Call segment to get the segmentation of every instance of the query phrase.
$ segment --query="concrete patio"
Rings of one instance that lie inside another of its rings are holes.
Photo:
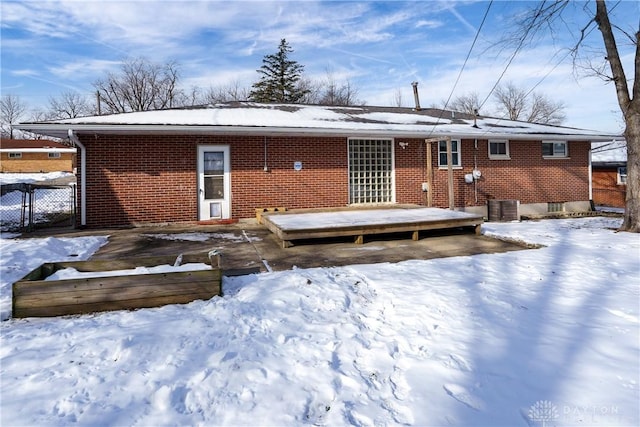
[[[59,229],[41,230],[21,236],[25,238],[53,236],[62,237],[72,237],[88,235],[98,235],[109,236],[109,242],[93,255],[92,260],[126,259],[140,257],[204,253],[217,248],[222,254],[221,265],[228,275],[287,270],[295,267],[300,268],[325,267],[386,262],[397,262],[413,259],[427,259],[488,253],[493,253],[527,249],[523,246],[491,238],[463,229],[422,231],[420,240],[412,240],[412,233],[387,235],[381,234],[369,238],[362,244],[356,244],[351,237],[339,237],[297,242],[295,246],[284,249],[277,237],[254,219],[227,225],[173,225],[118,229],[93,229],[89,230]]]

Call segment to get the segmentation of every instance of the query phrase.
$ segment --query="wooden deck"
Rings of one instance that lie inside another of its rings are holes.
[[[262,223],[282,241],[283,249],[292,246],[294,240],[313,239],[336,237],[353,236],[356,244],[364,244],[364,236],[371,235],[410,232],[413,240],[419,240],[419,231],[467,227],[472,227],[478,235],[484,218],[480,215],[435,208],[411,207],[383,207],[379,208],[358,209],[354,208],[339,208],[327,210],[295,210],[283,212],[268,212],[262,214]]]

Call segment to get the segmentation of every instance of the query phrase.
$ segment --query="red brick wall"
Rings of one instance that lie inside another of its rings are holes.
[[[348,203],[347,144],[345,138],[279,137],[266,137],[268,171],[264,172],[265,160],[265,137],[246,137],[230,139],[232,164],[232,217],[255,217],[255,209],[269,207],[303,208],[344,206]],[[303,168],[299,171],[294,170],[294,162],[301,162]]]
[[[254,217],[256,208],[271,207],[304,208],[345,206],[348,202],[347,137],[266,137],[268,171],[265,173],[265,138],[261,136],[191,136],[149,135],[143,136],[81,135],[80,140],[87,148],[87,227],[124,226],[139,223],[189,222],[198,221],[197,178],[197,146],[203,144],[229,144],[231,154],[232,218]],[[588,200],[588,143],[569,142],[570,159],[543,160],[540,141],[510,142],[511,160],[488,160],[486,140],[478,141],[477,151],[472,140],[463,140],[462,145],[462,169],[454,170],[454,189],[457,206],[485,205],[487,198],[518,199],[523,203]],[[420,139],[397,138],[394,145],[395,163],[396,203],[426,205],[426,195],[421,189],[421,183],[427,181],[425,142]],[[434,206],[447,207],[447,171],[437,167],[437,145],[433,144],[432,154]],[[474,153],[475,161],[483,176],[476,184],[466,184],[463,177],[474,168]],[[302,170],[294,171],[294,162],[302,162]],[[410,142],[404,150],[397,142]]]
[[[617,171],[617,167],[609,169],[593,169],[592,175],[593,195],[593,202],[597,205],[607,206],[625,208],[626,185],[619,185],[617,182],[618,178]]]
[[[197,179],[197,145],[225,144],[231,147],[232,218],[255,217],[255,208],[272,207],[302,208],[344,206],[348,202],[346,138],[298,138],[266,137],[268,172],[264,171],[265,138],[232,136],[102,136],[80,137],[87,150],[87,168],[90,172],[87,177],[87,226],[126,225],[137,223],[187,222],[198,220]],[[302,170],[294,171],[295,161],[302,162]]]
[[[87,150],[86,159],[88,172],[86,190],[87,204],[86,208],[87,226],[110,226],[129,225],[140,222],[150,223],[192,221],[197,219],[196,143],[190,138],[175,136],[109,136],[99,135],[80,138]]]
[[[462,177],[459,181],[458,203],[463,202],[465,206],[474,205],[477,193],[478,204],[485,205],[487,199],[518,199],[522,204],[535,203],[581,201],[589,200],[589,176],[588,169],[590,144],[586,142],[568,142],[568,158],[543,158],[541,141],[509,141],[510,160],[489,160],[487,140],[478,140],[476,149],[473,141],[464,140],[462,146],[463,168]],[[464,173],[470,173],[473,169],[475,153],[477,165],[483,176],[474,184],[464,184]]]
[[[394,146],[395,154],[395,176],[396,202],[402,204],[415,204],[426,205],[426,194],[422,190],[422,183],[426,182],[426,151],[424,140],[401,138],[397,138]],[[403,149],[398,143],[409,143]]]
[[[461,144],[461,168],[454,170],[454,194],[456,207],[467,206],[486,205],[488,199],[516,199],[523,203],[535,203],[581,201],[589,200],[588,164],[590,143],[586,142],[568,142],[569,157],[562,159],[543,159],[542,154],[542,145],[540,141],[509,141],[510,160],[490,160],[488,156],[488,140],[478,140],[477,149],[474,140],[465,140]],[[421,190],[421,182],[427,182],[426,151],[424,140],[400,138],[396,142],[396,191],[398,203],[409,203],[426,204],[426,196]],[[432,143],[432,195],[433,205],[437,207],[448,207],[448,169],[438,167],[438,143]],[[475,164],[482,174],[480,179],[471,184],[465,183],[464,175],[472,173]],[[399,141],[410,143],[404,150],[398,146]]]

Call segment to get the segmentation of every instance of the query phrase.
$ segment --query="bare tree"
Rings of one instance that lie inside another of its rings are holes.
[[[0,101],[0,109],[2,134],[9,135],[10,140],[14,138],[13,125],[19,122],[24,115],[27,109],[27,104],[22,101],[17,95],[7,94],[9,95],[3,95]]]
[[[451,101],[447,108],[448,108],[454,111],[467,113],[470,114],[475,114],[479,110],[480,104],[480,98],[478,92],[470,92],[470,93],[456,97],[453,101]]]
[[[241,85],[240,81],[235,81],[226,85],[216,86],[211,86],[204,92],[198,98],[200,104],[211,104],[222,103],[232,101],[243,101],[248,100],[250,89]]]
[[[525,113],[526,103],[526,91],[517,88],[512,84],[503,85],[497,87],[494,93],[494,98],[498,106],[498,114],[502,114],[512,120],[520,120]]]
[[[403,105],[402,91],[398,87],[394,93],[393,105],[396,107],[402,107]]]
[[[49,98],[49,107],[47,113],[47,119],[61,119],[74,118],[93,114],[95,110],[93,106],[89,102],[87,98],[76,92],[68,91],[69,92],[64,92],[58,97],[53,97]]]
[[[564,112],[565,105],[562,101],[555,102],[538,93],[533,93],[530,102],[527,116],[525,120],[532,123],[541,123],[555,125],[561,125],[566,119],[566,115]]]
[[[539,93],[530,93],[523,89],[516,87],[512,82],[507,84],[498,86],[495,91],[493,96],[497,105],[498,114],[508,117],[511,120],[518,120],[545,124],[558,125],[562,123],[566,118],[564,111],[565,105],[561,102],[556,102]]]
[[[630,32],[624,31],[610,22],[608,9],[604,0],[595,0],[595,11],[586,7],[582,8],[587,14],[587,24],[577,29],[578,43],[573,47],[574,61],[578,54],[594,22],[598,26],[606,54],[602,55],[609,64],[610,74],[606,77],[608,81],[613,82],[618,102],[625,124],[624,135],[627,146],[627,174],[626,203],[623,223],[620,230],[640,233],[640,26]],[[520,29],[514,41],[519,45],[533,39],[541,33],[559,26],[566,30],[570,21],[562,18],[562,14],[568,5],[573,4],[568,0],[556,0],[551,2],[541,2],[527,14],[520,23]],[[616,39],[616,34],[628,40],[635,49],[634,69],[629,80],[623,67]],[[605,70],[603,67],[597,75],[602,76]],[[633,81],[631,92],[627,81]]]
[[[119,74],[109,73],[105,79],[96,80],[93,84],[98,92],[101,104],[103,104],[107,113],[120,113],[134,111],[143,111],[181,106],[184,99],[183,94],[178,87],[179,75],[178,64],[173,61],[163,64],[152,63],[143,58],[124,61]]]
[[[314,80],[304,76],[302,76],[298,82],[298,86],[304,93],[303,97],[298,101],[303,104],[319,104],[322,96],[322,84],[320,81]]]
[[[360,105],[364,103],[363,101],[357,99],[358,90],[353,86],[349,80],[344,81],[340,83],[337,82],[332,71],[328,70],[325,80],[319,83],[320,90],[318,103],[322,105],[347,106],[354,105]]]

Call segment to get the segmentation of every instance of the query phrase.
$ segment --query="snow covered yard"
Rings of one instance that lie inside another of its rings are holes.
[[[356,425],[493,426],[640,425],[640,403],[640,236],[613,232],[621,220],[610,217],[483,225],[484,233],[546,245],[543,249],[422,261],[296,270],[224,279],[225,297],[154,309],[49,319],[8,320],[1,323],[0,373],[1,425]],[[10,309],[10,284],[44,261],[87,258],[107,240],[104,236],[69,239],[1,239],[0,308],[5,319]]]
[[[63,186],[59,188],[38,189],[36,193],[37,197],[32,198],[34,214],[33,223],[39,223],[48,222],[57,216],[58,220],[65,219],[69,222],[66,216],[73,210],[70,189]],[[14,187],[7,193],[0,196],[0,231],[17,230],[29,225],[28,214],[28,208],[23,211],[25,200],[29,205],[29,197]],[[46,184],[59,185],[55,181],[63,181],[67,182],[74,178],[73,174],[66,172],[32,173],[4,173],[0,174],[0,185],[21,184]],[[21,221],[22,215],[26,216],[26,221]]]

